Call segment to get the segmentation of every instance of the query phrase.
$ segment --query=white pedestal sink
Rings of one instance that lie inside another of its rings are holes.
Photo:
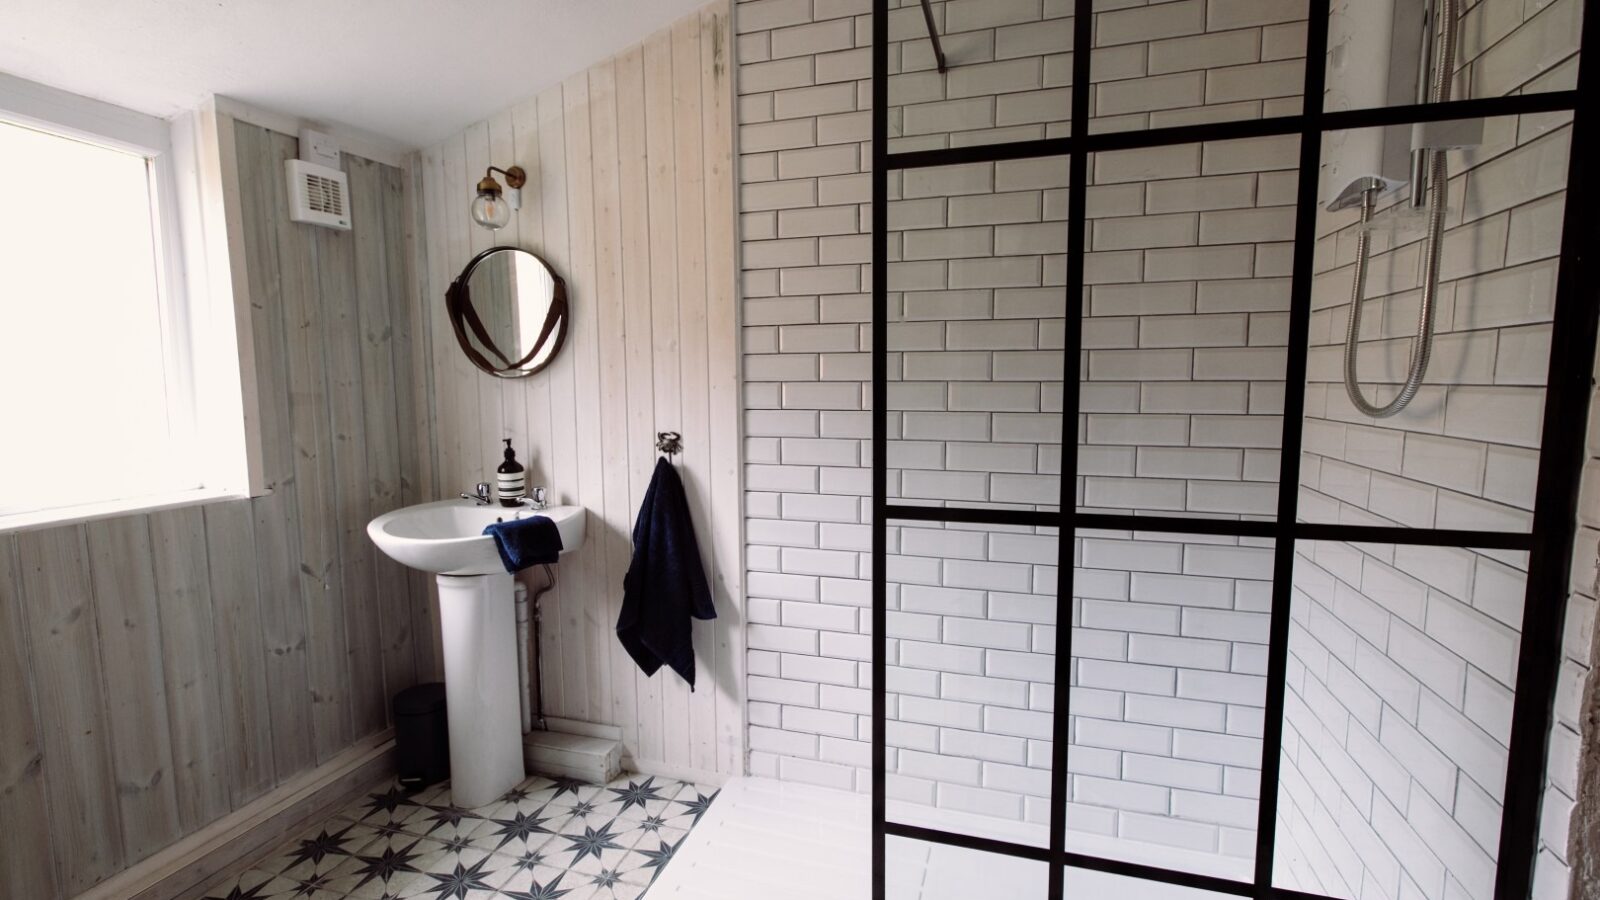
[[[585,511],[579,506],[560,506],[540,510],[478,505],[472,500],[450,500],[401,508],[373,519],[368,526],[368,535],[383,552],[404,565],[435,574],[439,588],[452,778],[452,803],[470,809],[493,802],[525,778],[520,727],[515,618],[511,575],[506,572],[491,538],[481,534],[486,526],[498,520],[543,515],[555,521],[566,553],[578,548],[584,539]]]

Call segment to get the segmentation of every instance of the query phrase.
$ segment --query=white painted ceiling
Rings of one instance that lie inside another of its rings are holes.
[[[427,146],[622,49],[705,2],[699,0],[89,0],[0,0],[0,71],[162,117],[196,106],[212,93],[224,95],[267,109],[325,123],[351,126],[415,147]]]

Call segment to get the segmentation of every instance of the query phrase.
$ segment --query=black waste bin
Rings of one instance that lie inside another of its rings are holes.
[[[398,780],[407,790],[416,790],[449,778],[449,742],[444,683],[435,682],[420,684],[399,692],[393,700]]]

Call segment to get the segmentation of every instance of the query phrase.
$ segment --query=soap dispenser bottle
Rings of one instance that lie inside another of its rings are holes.
[[[526,480],[525,469],[516,459],[516,455],[511,445],[511,438],[503,439],[506,446],[504,452],[504,460],[497,469],[498,493],[500,505],[507,507],[519,506],[525,493]]]

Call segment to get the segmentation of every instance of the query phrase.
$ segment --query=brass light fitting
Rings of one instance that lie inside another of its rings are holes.
[[[481,226],[491,230],[497,230],[509,222],[511,212],[521,208],[520,189],[527,183],[526,172],[519,166],[513,166],[508,169],[491,166],[486,169],[484,177],[477,184],[476,195],[471,206],[471,218]],[[493,175],[497,172],[504,176],[507,188],[503,189]]]

